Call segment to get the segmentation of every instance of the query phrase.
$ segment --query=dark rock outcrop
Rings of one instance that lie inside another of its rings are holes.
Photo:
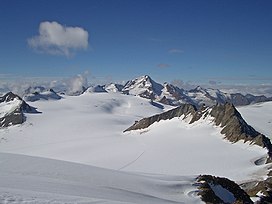
[[[248,141],[259,146],[267,148],[269,156],[271,157],[272,155],[272,146],[270,141],[267,137],[260,133],[255,130],[254,128],[247,124],[233,104],[229,103],[227,103],[223,105],[222,104],[218,104],[211,109],[210,115],[214,118],[214,122],[216,126],[218,126],[222,127],[221,133],[226,136],[225,137],[225,138],[234,143],[240,140],[242,140],[246,142]]]
[[[253,204],[253,203],[249,196],[244,190],[239,187],[239,185],[232,181],[226,178],[212,176],[210,175],[202,175],[197,178],[199,192],[198,195],[200,195],[202,200],[206,203],[222,203],[249,204]]]
[[[175,117],[179,117],[184,116],[185,119],[189,114],[193,115],[197,115],[195,114],[197,110],[196,107],[190,104],[183,104],[183,105],[160,114],[155,115],[150,117],[144,118],[139,121],[137,121],[130,127],[123,132],[134,130],[147,128],[148,127],[155,122],[159,122],[161,120],[166,120],[171,119]]]
[[[259,204],[264,203],[272,203],[272,183],[271,170],[269,174],[268,173],[268,178],[265,179],[260,181],[251,181],[241,184],[240,187],[244,189],[242,190],[245,190],[249,196],[256,196],[257,194],[261,194],[259,203],[258,201],[257,203]]]
[[[0,103],[3,107],[6,105],[10,106],[10,108],[9,109],[5,109],[2,113],[2,115],[0,119],[0,128],[11,126],[11,125],[22,124],[25,120],[24,112],[31,113],[37,113],[38,111],[34,108],[30,106],[23,100],[18,95],[14,94],[11,92],[8,93],[4,95],[5,96],[0,97]]]

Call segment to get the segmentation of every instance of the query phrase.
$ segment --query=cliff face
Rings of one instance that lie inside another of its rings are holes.
[[[178,107],[163,113],[159,114],[146,118],[141,119],[140,121],[136,121],[133,125],[123,132],[134,130],[147,128],[155,122],[162,120],[167,120],[171,119],[175,117],[182,117],[182,119],[187,118],[190,114],[190,119],[189,123],[193,123],[201,118],[204,119],[210,116],[216,126],[222,127],[221,133],[226,136],[224,137],[229,141],[234,143],[240,140],[246,142],[248,141],[259,146],[267,148],[270,158],[272,158],[272,146],[269,138],[258,132],[254,128],[247,124],[233,104],[229,103],[223,104],[218,104],[210,108],[205,108],[204,106],[198,109],[194,106],[189,104],[183,104]]]
[[[225,138],[234,143],[240,140],[242,140],[246,142],[248,141],[254,144],[267,148],[269,156],[271,157],[272,155],[272,146],[270,140],[264,135],[258,132],[252,127],[246,123],[246,122],[242,117],[241,115],[234,106],[234,105],[230,103],[223,104],[225,105],[219,104],[217,105],[212,108],[210,114],[214,119],[214,122],[216,126],[218,126],[222,127],[221,133],[226,136],[225,137]]]

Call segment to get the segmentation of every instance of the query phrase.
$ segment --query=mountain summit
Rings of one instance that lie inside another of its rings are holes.
[[[146,75],[145,75],[129,81],[127,82],[122,90],[122,92],[126,94],[135,95],[145,98],[151,99],[153,100],[158,99],[162,91],[163,87],[162,85],[152,80],[150,76]]]

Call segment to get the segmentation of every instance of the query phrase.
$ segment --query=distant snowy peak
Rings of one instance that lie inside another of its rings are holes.
[[[37,91],[24,95],[23,99],[26,101],[30,101],[32,102],[40,100],[58,100],[62,98],[61,96],[56,93],[53,89],[45,90],[47,89],[39,89],[41,90]]]
[[[230,95],[224,93],[217,89],[208,88],[208,89],[203,88],[199,86],[196,87],[196,88],[189,91],[188,92],[187,94],[195,103],[196,104],[200,106],[203,104],[207,105],[208,106],[212,106],[218,103],[223,104],[227,102],[231,101]]]
[[[0,98],[0,128],[7,127],[12,125],[21,124],[24,122],[25,118],[23,113],[26,112],[37,112],[36,109],[30,106],[21,98],[17,95],[16,95],[11,92],[9,92]]]
[[[249,94],[244,95],[240,93],[233,93],[235,94],[230,94],[231,101],[234,105],[239,106],[247,105],[261,102],[272,101],[272,97],[269,98],[263,95],[259,96],[256,96]]]
[[[163,88],[164,87],[160,84],[154,81],[147,75],[136,78],[137,79],[131,80],[127,82],[122,90],[123,93],[133,95],[140,96],[144,98],[152,99],[153,100],[159,97]]]
[[[108,84],[104,86],[104,89],[108,92],[115,92],[113,93],[121,92],[124,87],[124,86],[120,84],[110,83],[112,84]]]
[[[194,101],[192,101],[190,97],[187,96],[187,92],[183,89],[177,87],[173,85],[168,83],[164,83],[163,86],[162,92],[160,96],[160,100],[159,102],[171,105],[179,105],[185,103],[195,104]]]

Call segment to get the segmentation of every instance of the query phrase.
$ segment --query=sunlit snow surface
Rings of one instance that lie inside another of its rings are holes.
[[[73,199],[95,199],[91,202],[100,202],[99,199],[104,199],[112,203],[121,201],[135,203],[166,203],[172,201],[188,203],[201,202],[194,192],[197,188],[191,185],[198,174],[211,174],[217,176],[224,176],[239,182],[265,176],[265,165],[255,166],[254,161],[266,154],[266,150],[254,145],[245,144],[241,142],[232,144],[222,138],[225,137],[220,134],[220,128],[214,126],[210,119],[201,120],[191,125],[177,118],[152,124],[148,129],[123,133],[136,120],[165,111],[158,107],[152,106],[149,100],[117,93],[88,93],[80,96],[66,97],[57,101],[37,101],[30,104],[43,113],[39,114],[27,114],[27,121],[22,125],[0,130],[1,135],[0,152],[35,156],[53,159],[65,160],[61,161],[6,154],[0,154],[0,164],[6,168],[0,171],[1,180],[4,180],[5,185],[1,185],[0,197],[11,197],[26,199],[36,195],[40,200],[49,198],[54,192],[61,202]],[[29,190],[23,191],[23,183],[27,183]],[[78,186],[78,190],[72,191],[74,185]],[[112,170],[103,170],[95,167],[102,167]],[[135,199],[139,194],[140,200]],[[64,161],[75,162],[70,164]],[[49,190],[55,188],[59,191]]]
[[[270,138],[272,139],[272,102],[267,102],[263,103],[256,104],[240,107],[238,109],[244,119],[253,127],[258,131],[264,134]]]

